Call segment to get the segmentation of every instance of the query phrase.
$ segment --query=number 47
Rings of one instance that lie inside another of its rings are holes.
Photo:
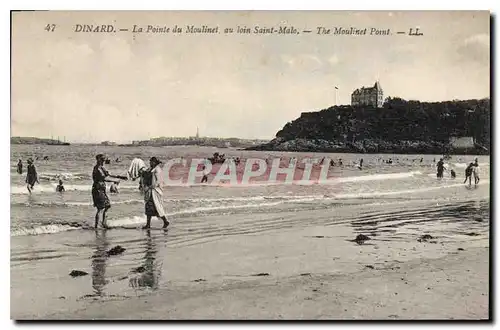
[[[46,31],[50,32],[54,32],[56,25],[54,24],[47,24],[45,28]]]

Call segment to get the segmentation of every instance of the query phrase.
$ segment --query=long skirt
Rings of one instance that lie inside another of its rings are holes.
[[[162,195],[155,190],[151,189],[146,192],[145,193],[145,214],[148,216],[162,217],[165,216],[165,211],[164,211]]]

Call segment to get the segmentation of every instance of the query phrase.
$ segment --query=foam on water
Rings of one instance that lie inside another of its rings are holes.
[[[359,176],[347,177],[343,178],[339,178],[335,180],[339,183],[350,182],[373,181],[380,180],[384,180],[403,179],[410,178],[423,174],[419,171],[412,171],[408,172],[393,173],[379,174],[375,174]]]
[[[169,213],[167,213],[167,217],[171,216],[182,215],[187,215],[185,214],[193,215],[201,213],[211,212],[218,211],[225,211],[250,208],[257,208],[269,206],[273,206],[281,204],[283,202],[275,202],[271,203],[263,203],[255,204],[235,205],[217,206],[211,207],[197,207],[185,210]],[[112,228],[115,227],[125,227],[131,225],[135,225],[141,223],[145,223],[147,217],[143,216],[134,216],[118,219],[111,219],[107,221],[109,226]]]
[[[72,181],[77,180],[83,180],[92,178],[89,174],[83,173],[61,172],[62,173],[47,172],[43,172],[38,174],[39,178],[40,179],[52,181],[58,181],[59,179]]]
[[[256,187],[291,184],[296,185],[329,184],[334,184],[351,182],[374,181],[383,180],[404,179],[423,174],[419,171],[411,171],[409,172],[379,174],[374,174],[335,178],[331,178],[326,180],[306,181],[292,181],[288,182],[280,181],[273,181],[253,182],[246,184],[240,184],[233,185],[229,183],[224,183],[214,184],[210,183],[206,184],[198,183],[191,184],[185,183],[166,183],[164,187],[224,187],[228,188],[233,187]],[[55,193],[56,185],[58,184],[54,183],[49,185],[35,185],[32,193]],[[92,185],[68,185],[64,185],[66,191],[89,191],[92,189]],[[11,186],[11,194],[30,194],[27,190],[26,186]],[[122,185],[118,186],[120,190],[137,190],[139,185]]]
[[[51,202],[11,202],[11,206],[25,206],[30,207],[34,206],[43,207],[61,207],[84,206],[93,206],[92,202],[55,202],[49,201]],[[133,199],[128,200],[120,201],[113,201],[112,203],[113,205],[118,204],[133,204],[144,203],[144,200]]]
[[[46,193],[56,193],[57,183],[53,183],[49,185],[40,184],[36,184],[32,192],[33,194]],[[93,185],[72,185],[64,184],[65,191],[91,191]],[[29,194],[26,186],[11,186],[11,194],[20,194],[24,195]],[[121,190],[133,190],[131,189],[138,190],[138,185],[131,186],[125,185],[120,185],[119,188]]]
[[[461,168],[465,168],[471,163],[454,163],[453,165],[456,167]],[[488,163],[478,163],[480,168],[483,167],[488,167],[491,165]]]
[[[64,224],[49,224],[47,225],[36,225],[32,227],[23,227],[15,229],[11,231],[11,236],[27,236],[27,235],[31,236],[45,234],[52,234],[72,230],[80,229],[84,228],[80,226],[75,226]]]
[[[340,194],[332,196],[331,198],[340,199],[363,198],[374,197],[395,195],[406,194],[412,194],[444,189],[447,188],[463,187],[465,185],[462,183],[458,183],[456,184],[439,186],[429,187],[417,189],[410,189],[394,191],[379,192],[361,193]],[[489,184],[489,180],[483,180],[477,185]]]
[[[299,203],[317,201],[326,201],[352,199],[373,198],[386,196],[415,194],[450,188],[463,187],[463,183],[444,185],[413,189],[409,189],[390,191],[381,191],[338,194],[332,195],[316,195],[296,196],[292,195],[284,196],[259,196],[228,199],[221,198],[209,199],[192,199],[195,200],[209,200],[215,202],[225,200],[247,201],[247,204],[195,207],[166,214],[169,217],[184,215],[192,215],[215,212],[257,208],[262,208],[274,206],[286,203]],[[58,233],[70,230],[92,228],[87,225],[71,223],[51,224],[35,225],[31,227],[12,229],[11,236],[37,235]],[[145,223],[146,219],[144,215],[120,218],[118,219],[108,219],[108,225],[112,228],[136,228]],[[479,185],[489,184],[489,180],[482,180]],[[133,200],[129,201],[123,201],[123,203],[132,202],[139,202],[139,200]],[[269,199],[274,199],[277,201],[269,202],[265,201]]]

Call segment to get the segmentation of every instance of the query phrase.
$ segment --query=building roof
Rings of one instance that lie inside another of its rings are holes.
[[[377,90],[382,91],[382,89],[380,84],[377,80],[373,87],[362,87],[357,89],[352,93],[355,94],[359,94],[368,92],[369,93],[373,91],[373,90]]]
[[[474,147],[474,141],[473,137],[451,137],[450,139],[450,143],[453,147],[458,148],[470,148]]]

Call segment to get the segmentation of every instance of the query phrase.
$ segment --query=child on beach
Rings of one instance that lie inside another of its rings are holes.
[[[110,193],[117,194],[118,192],[118,186],[119,182],[113,182],[110,187]]]

